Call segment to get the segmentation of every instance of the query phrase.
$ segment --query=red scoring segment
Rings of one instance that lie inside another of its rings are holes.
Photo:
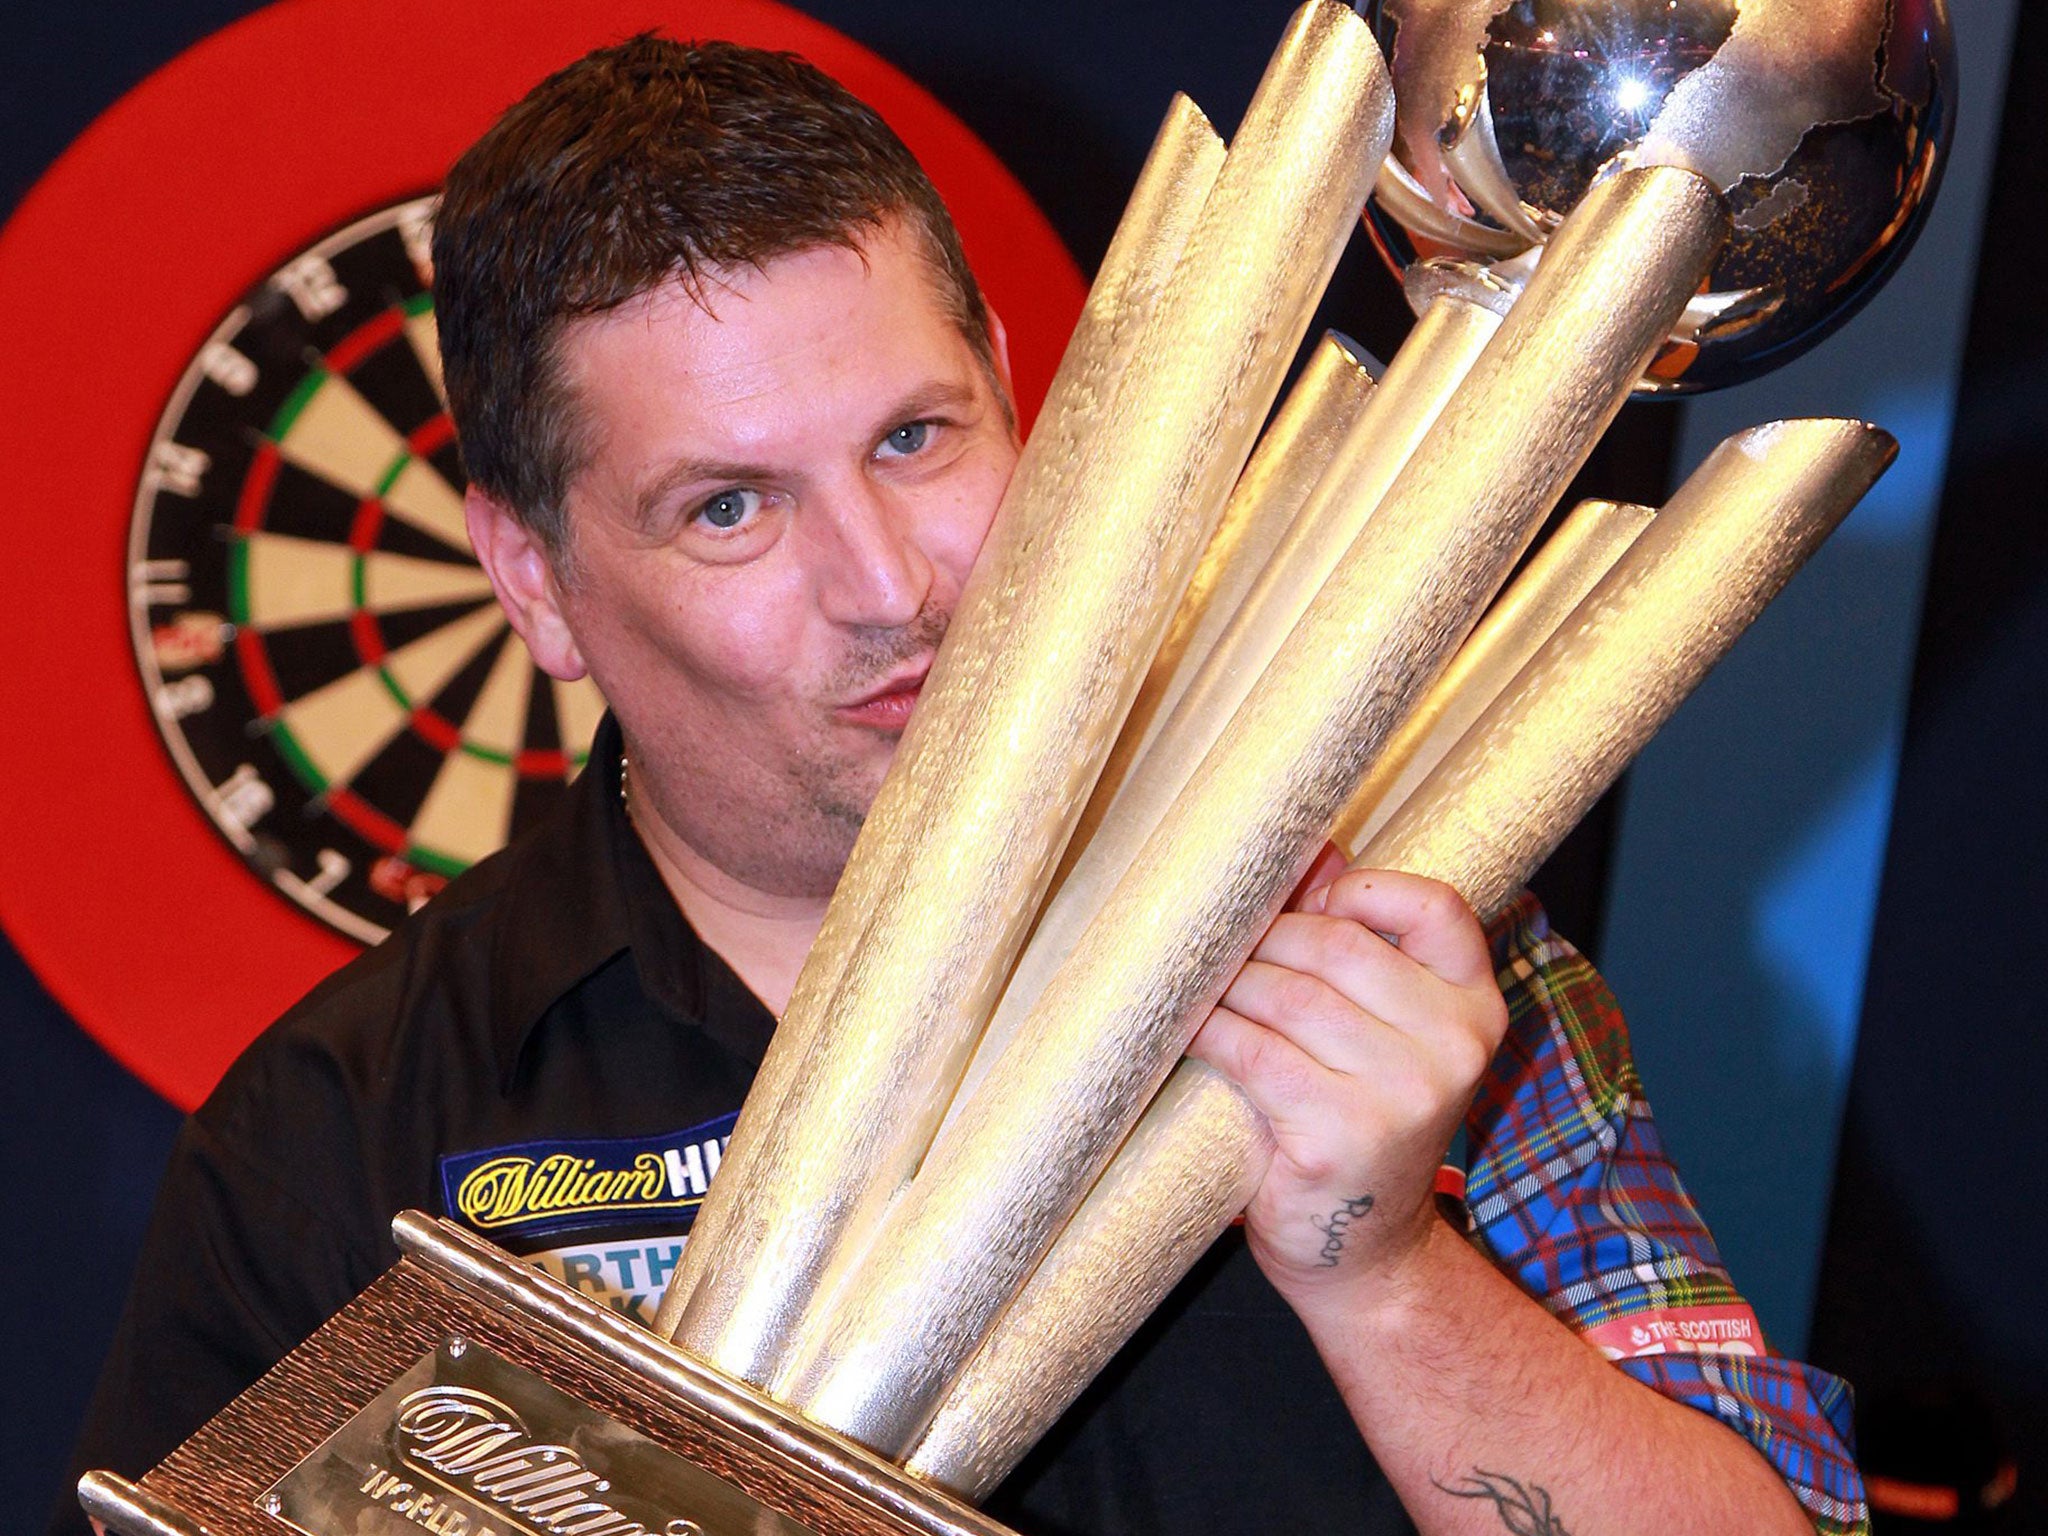
[[[296,0],[259,11],[182,54],[109,109],[34,187],[0,237],[0,307],[16,319],[0,333],[0,416],[32,450],[11,457],[13,499],[47,515],[9,519],[0,535],[0,564],[33,577],[9,589],[13,629],[41,647],[0,673],[0,786],[0,924],[61,1003],[121,1061],[179,1105],[194,1105],[249,1036],[355,948],[256,880],[191,801],[160,743],[136,674],[122,592],[129,518],[150,432],[188,362],[247,287],[336,226],[437,183],[452,158],[529,85],[587,48],[654,26],[678,36],[713,35],[802,52],[878,107],[922,159],[960,220],[969,257],[1012,334],[1019,391],[1028,415],[1049,381],[1085,290],[1047,221],[994,157],[917,84],[839,34],[771,0],[454,0],[424,9],[404,0]],[[251,466],[234,521],[244,532],[257,528],[278,458],[266,448]]]
[[[346,375],[378,349],[401,334],[403,313],[394,306],[367,321],[330,350],[323,360],[325,367],[333,373]]]

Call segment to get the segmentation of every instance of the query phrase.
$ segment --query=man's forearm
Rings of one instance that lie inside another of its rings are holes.
[[[1293,1299],[1356,1421],[1420,1530],[1430,1536],[1627,1536],[1631,1533],[1810,1533],[1813,1528],[1793,1495],[1762,1455],[1736,1433],[1692,1408],[1670,1401],[1617,1370],[1512,1283],[1448,1226],[1439,1222],[1397,1275],[1360,1276],[1357,1284]]]

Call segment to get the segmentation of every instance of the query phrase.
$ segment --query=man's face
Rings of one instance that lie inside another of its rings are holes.
[[[1017,458],[1015,435],[995,386],[943,306],[915,234],[895,221],[870,235],[860,252],[820,247],[708,282],[701,305],[675,283],[566,330],[559,355],[588,457],[567,494],[570,576],[549,582],[569,642],[555,654],[536,646],[542,665],[559,674],[587,670],[621,718],[637,786],[673,833],[724,874],[759,892],[811,896],[831,890],[882,777]]]

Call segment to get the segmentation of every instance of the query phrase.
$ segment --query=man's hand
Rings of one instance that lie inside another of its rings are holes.
[[[1508,1023],[1484,932],[1468,906],[1452,887],[1419,877],[1379,871],[1351,871],[1311,881],[1305,895],[1275,922],[1189,1050],[1236,1082],[1271,1122],[1278,1145],[1273,1163],[1247,1214],[1249,1245],[1268,1278],[1299,1308],[1358,1285],[1389,1281],[1407,1259],[1422,1252],[1434,1217],[1434,1174]]]
[[[1723,1425],[1630,1379],[1544,1310],[1435,1213],[1434,1172],[1506,1029],[1507,1015],[1481,925],[1451,887],[1405,874],[1340,870],[1332,853],[1319,865],[1292,909],[1277,920],[1190,1049],[1236,1082],[1271,1121],[1278,1150],[1247,1214],[1249,1244],[1263,1271],[1300,1316],[1361,1431],[1419,1529],[1429,1536],[1499,1536],[1499,1532],[1795,1533],[1812,1529],[1788,1487],[1756,1449]]]

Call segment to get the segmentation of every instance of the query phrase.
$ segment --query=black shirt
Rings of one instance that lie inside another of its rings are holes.
[[[577,786],[544,825],[471,870],[381,944],[324,982],[256,1041],[187,1123],[174,1149],[131,1293],[86,1421],[74,1465],[138,1477],[398,1259],[388,1223],[403,1208],[450,1216],[646,1321],[774,1027],[769,1012],[687,926],[621,809],[618,729],[607,718]],[[1226,1530],[1410,1531],[1299,1324],[1231,1233],[1211,1253],[986,1507],[1029,1533],[1139,1533]],[[83,1517],[67,1498],[56,1529],[84,1531]]]

